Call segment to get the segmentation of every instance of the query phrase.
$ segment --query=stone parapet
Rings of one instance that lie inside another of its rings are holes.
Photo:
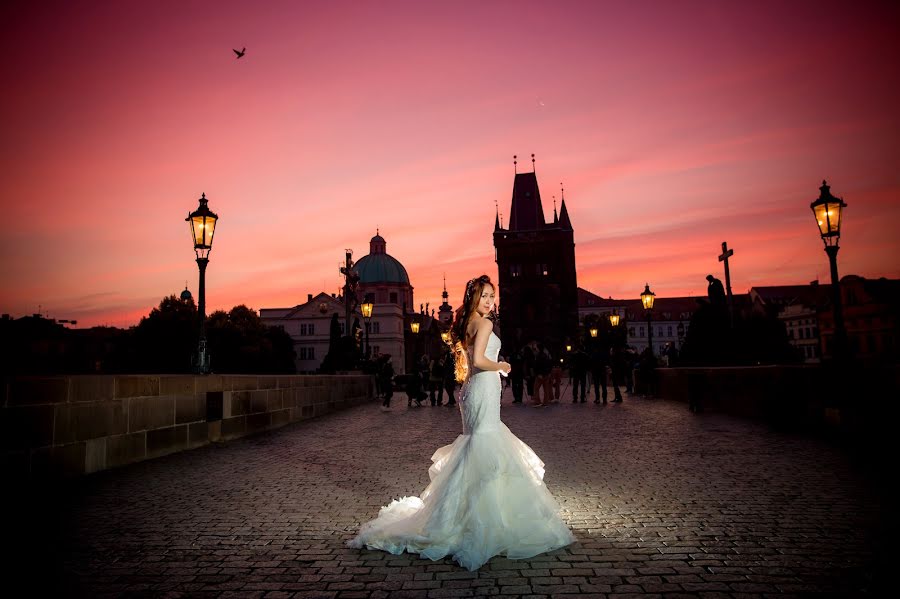
[[[369,401],[375,396],[372,377],[359,375],[89,375],[85,376],[16,376],[3,378],[0,411],[0,453],[4,472],[15,479],[61,478],[82,475],[254,433],[322,415]]]
[[[896,365],[873,367],[853,363],[734,367],[681,367],[656,369],[653,374],[654,396],[684,402],[695,412],[712,411],[765,420],[782,428],[834,431],[860,438],[885,434],[886,428],[897,420],[897,398],[900,391],[900,370]]]

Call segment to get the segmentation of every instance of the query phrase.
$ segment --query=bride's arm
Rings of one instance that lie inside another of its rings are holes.
[[[481,370],[493,370],[495,371],[504,370],[508,372],[509,366],[504,362],[496,362],[487,358],[485,355],[488,339],[493,329],[493,322],[483,317],[478,323],[474,343],[474,366]]]

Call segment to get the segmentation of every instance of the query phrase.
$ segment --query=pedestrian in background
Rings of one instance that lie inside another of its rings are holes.
[[[384,399],[382,406],[385,410],[390,410],[390,403],[393,393],[393,384],[394,370],[391,361],[391,354],[384,354],[383,362],[379,374],[379,378],[381,382],[381,388],[384,395]]]

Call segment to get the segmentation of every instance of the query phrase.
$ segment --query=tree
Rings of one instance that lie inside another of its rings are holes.
[[[691,320],[680,355],[680,364],[687,366],[715,366],[796,363],[799,357],[789,342],[784,324],[775,316],[752,312],[748,314],[735,314],[734,327],[730,326],[729,315],[725,306],[701,301]]]
[[[191,299],[183,300],[173,295],[162,299],[158,307],[152,309],[149,315],[143,318],[134,330],[130,364],[132,370],[136,372],[175,373],[189,373],[192,368],[192,359],[197,349],[199,330],[198,310]]]
[[[207,333],[212,371],[220,373],[294,373],[295,369],[293,341],[281,327],[269,327],[263,323],[256,312],[245,305],[234,306],[229,312],[219,311],[212,313],[207,322]]]

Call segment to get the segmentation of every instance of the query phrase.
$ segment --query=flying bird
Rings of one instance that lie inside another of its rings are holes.
[[[245,47],[240,51],[233,49],[233,52],[237,55],[236,58],[239,59],[244,56],[246,49],[246,47]]]

